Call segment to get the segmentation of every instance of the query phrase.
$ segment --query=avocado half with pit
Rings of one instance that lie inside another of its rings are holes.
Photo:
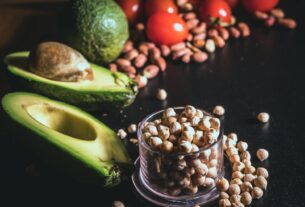
[[[43,163],[47,163],[66,173],[74,176],[83,181],[105,186],[108,187],[116,185],[120,182],[124,173],[128,173],[132,168],[132,161],[126,149],[121,141],[112,130],[89,114],[75,107],[62,102],[55,101],[39,95],[25,92],[17,92],[6,95],[2,100],[2,107],[8,116],[10,125],[10,133],[16,133],[16,140],[40,158]]]
[[[134,81],[124,74],[119,72],[112,72],[100,66],[91,63],[94,79],[78,82],[66,82],[51,80],[37,75],[33,73],[28,69],[29,65],[29,52],[16,52],[6,56],[4,60],[7,65],[8,71],[16,77],[22,85],[23,88],[28,88],[38,93],[72,104],[79,106],[87,110],[94,110],[101,109],[105,110],[109,109],[126,107],[134,101],[136,94]]]

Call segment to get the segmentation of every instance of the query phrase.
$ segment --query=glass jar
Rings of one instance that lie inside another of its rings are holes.
[[[136,164],[139,169],[137,173],[133,177],[134,184],[139,193],[147,199],[159,205],[166,206],[185,206],[206,203],[217,198],[218,194],[215,185],[218,179],[224,174],[223,161],[223,147],[222,140],[223,136],[222,125],[220,128],[220,132],[216,142],[206,147],[198,149],[200,151],[189,153],[165,153],[154,150],[142,138],[142,131],[146,123],[162,118],[163,110],[161,110],[146,117],[139,125],[137,133],[139,144],[139,159]],[[175,107],[175,112],[180,113],[183,111],[184,107]],[[206,112],[203,111],[204,115],[212,116]]]

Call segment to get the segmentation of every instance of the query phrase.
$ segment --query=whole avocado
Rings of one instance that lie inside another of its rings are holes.
[[[128,24],[125,14],[117,4],[112,0],[73,0],[68,4],[61,22],[62,26],[62,39],[65,43],[79,51],[90,61],[100,64],[109,63],[119,56],[129,35]]]

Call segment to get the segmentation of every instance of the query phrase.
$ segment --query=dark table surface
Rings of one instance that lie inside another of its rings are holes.
[[[268,149],[270,153],[270,159],[262,165],[268,168],[270,175],[268,189],[263,198],[253,203],[252,206],[263,207],[296,207],[305,206],[305,163],[304,142],[305,136],[304,127],[305,97],[303,72],[305,68],[305,15],[305,1],[299,0],[283,1],[281,5],[287,12],[289,16],[296,18],[299,27],[292,31],[277,28],[267,29],[258,24],[252,25],[252,36],[243,40],[232,40],[222,49],[217,50],[206,63],[186,65],[174,63],[170,63],[167,71],[149,83],[148,87],[142,90],[133,105],[124,110],[107,113],[98,112],[94,115],[114,129],[126,127],[131,123],[138,123],[145,115],[165,107],[191,104],[209,110],[219,103],[227,110],[224,118],[225,132],[236,132],[241,138],[249,143],[252,155],[260,147]],[[81,184],[68,178],[55,175],[50,172],[42,171],[40,176],[36,177],[28,176],[25,172],[25,168],[34,161],[18,151],[8,140],[9,133],[5,128],[1,128],[1,171],[0,186],[2,190],[0,202],[9,201],[9,205],[0,206],[15,206],[20,202],[25,206],[32,206],[59,205],[65,203],[69,206],[80,204],[87,206],[111,206],[112,200],[121,200],[128,206],[153,206],[139,197],[134,191],[130,180],[112,189],[105,190],[97,187]],[[63,3],[41,4],[9,4],[5,5],[0,3],[0,54],[1,60],[6,53],[21,50],[27,50],[34,44],[42,40],[55,38],[57,33],[58,15],[62,7]],[[1,62],[0,79],[0,97],[13,90],[4,73],[5,66]],[[262,111],[266,111],[272,116],[269,124],[260,124],[255,121],[256,114]],[[163,102],[155,100],[154,95],[158,87],[165,88],[169,94],[167,100]],[[126,142],[127,146],[134,159],[138,154],[136,146]],[[210,206],[218,206],[216,202]],[[2,109],[0,116],[4,117]]]

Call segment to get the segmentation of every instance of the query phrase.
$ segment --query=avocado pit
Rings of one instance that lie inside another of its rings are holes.
[[[33,73],[40,76],[53,80],[67,82],[78,82],[86,80],[93,80],[93,72],[91,67],[88,61],[77,51],[72,48],[60,43],[56,42],[44,42],[39,44],[30,52],[29,63],[29,70]]]

